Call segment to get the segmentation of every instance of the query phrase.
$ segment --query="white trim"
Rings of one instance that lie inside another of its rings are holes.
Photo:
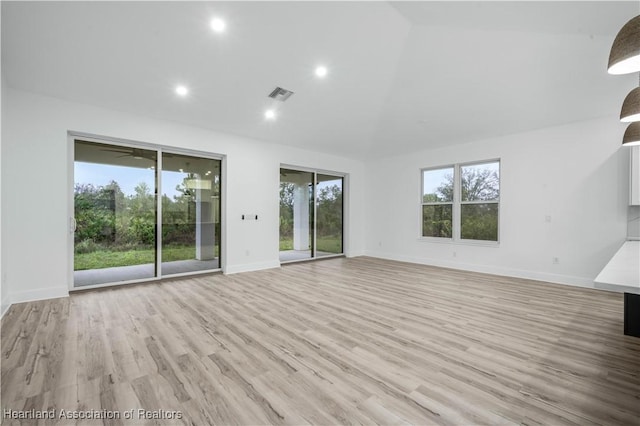
[[[67,207],[68,227],[70,222],[75,219],[75,184],[74,180],[75,162],[75,138],[69,131],[67,134],[67,151],[68,155],[67,174],[67,184],[68,192]],[[67,286],[68,290],[72,290],[74,287],[74,253],[75,249],[74,238],[75,229],[68,229],[67,236],[67,270],[68,274],[67,281]]]
[[[10,299],[9,296],[5,296],[0,303],[0,320],[8,311],[12,304]]]
[[[454,165],[453,188],[452,221],[452,237],[453,241],[460,241],[461,237],[461,229],[462,225],[461,218],[461,209],[462,211],[461,203],[462,197],[461,190],[462,192],[461,165],[459,164]]]
[[[455,192],[456,184],[455,179],[457,175],[456,164],[449,165],[445,165],[433,167],[420,168],[420,197],[418,219],[417,223],[419,239],[427,239],[442,242],[453,242],[455,229],[454,230],[455,216]],[[424,202],[424,173],[430,171],[445,170],[448,169],[452,169],[454,178],[454,193],[451,201]],[[442,237],[423,236],[424,228],[423,230],[424,222],[424,206],[432,206],[441,206],[451,205],[452,213],[452,235],[450,238]]]
[[[280,163],[279,173],[284,169],[309,173],[312,175],[312,181],[313,189],[312,193],[313,199],[313,232],[311,252],[312,256],[309,259],[314,260],[319,258],[317,255],[317,218],[318,202],[317,197],[318,175],[322,175],[342,179],[342,236],[342,252],[335,255],[338,256],[345,256],[348,248],[346,235],[348,235],[349,223],[348,219],[349,209],[348,199],[350,201],[351,193],[348,187],[349,182],[348,180],[349,174],[347,173],[324,170]],[[307,260],[308,259],[301,259],[283,262],[290,263]],[[279,185],[283,182],[280,175]]]
[[[469,161],[465,162],[457,163],[460,167],[471,166],[486,164],[488,164],[501,161],[501,157],[496,157],[490,159],[475,161]]]
[[[187,278],[201,275],[218,274],[222,272],[222,269],[218,268],[216,269],[212,269],[196,271],[192,271],[186,272],[167,275],[163,275],[162,278],[154,280],[160,282],[172,280],[175,278]]]
[[[367,255],[366,254],[366,252],[364,248],[357,250],[352,251],[354,252],[348,252],[350,253],[345,252],[344,255],[347,258],[354,258]]]
[[[69,290],[70,293],[87,290],[117,287],[140,284],[151,283],[160,283],[171,280],[175,278],[186,278],[201,275],[213,274],[222,272],[221,268],[215,269],[201,270],[178,273],[168,275],[164,275],[161,277],[153,277],[130,280],[110,282],[88,285],[77,286]]]
[[[341,177],[346,177],[347,173],[328,170],[324,169],[312,168],[283,163],[280,163],[280,169],[286,169],[305,172],[314,173],[332,176]]]
[[[227,158],[226,155],[221,158],[220,171],[220,224],[221,222],[220,230],[221,236],[220,234],[219,261],[219,266],[223,273],[226,271],[228,260],[227,239],[229,222],[227,219]]]
[[[435,241],[458,244],[459,243],[486,246],[499,246],[500,242],[501,224],[501,215],[502,203],[500,198],[502,182],[502,160],[499,158],[485,160],[430,167],[425,167],[420,169],[420,198],[418,228],[419,228],[418,239],[420,241],[437,242]],[[497,200],[488,200],[462,201],[462,189],[461,180],[463,167],[480,165],[498,163],[499,196]],[[461,238],[462,222],[461,213],[463,205],[471,205],[473,204],[498,204],[498,218],[497,241],[466,239]],[[452,201],[424,202],[424,173],[430,171],[445,170],[453,168],[453,188]],[[452,234],[451,238],[443,237],[423,236],[424,217],[423,206],[432,206],[446,205],[451,205],[452,213]]]
[[[229,275],[238,273],[256,271],[268,269],[280,268],[280,261],[264,261],[266,262],[261,262],[249,264],[231,265],[227,265],[224,271],[224,275]]]
[[[140,284],[156,282],[160,282],[162,280],[157,277],[150,277],[148,278],[144,278],[132,280],[121,281],[109,282],[87,285],[83,285],[75,287],[69,290],[69,293],[73,293],[79,291],[95,289],[106,288],[119,287],[123,286]]]
[[[157,151],[157,156],[155,168],[155,216],[155,250],[156,254],[155,265],[155,275],[158,279],[162,279],[162,239],[163,217],[162,201],[163,197],[162,189],[164,189],[162,185],[163,159],[163,149],[159,148]]]
[[[343,203],[342,222],[343,220],[342,239],[342,250],[343,254],[347,257],[353,257],[353,254],[351,253],[352,245],[350,242],[351,240],[348,236],[346,230],[351,228],[350,214],[351,208],[350,198],[351,193],[350,186],[350,175],[346,173],[343,177],[343,197],[342,199]],[[345,194],[350,195],[345,198]]]
[[[156,152],[156,158],[154,167],[156,228],[155,245],[156,258],[155,263],[155,276],[136,280],[103,283],[87,286],[74,286],[74,230],[69,227],[68,246],[68,272],[69,276],[68,291],[97,288],[152,281],[161,281],[164,277],[161,270],[162,264],[162,232],[157,232],[162,226],[162,183],[163,157],[164,153],[202,158],[220,162],[221,198],[220,202],[221,238],[219,250],[219,259],[226,260],[226,250],[222,256],[226,243],[225,215],[226,191],[226,170],[226,155],[174,147],[151,143],[91,134],[87,133],[67,130],[68,144],[68,186],[70,190],[68,197],[68,213],[69,221],[73,220],[75,215],[74,196],[75,144],[77,140],[102,144],[106,144],[131,148],[139,148]],[[218,272],[224,267],[219,260],[219,268],[205,271],[193,271],[180,274],[167,275],[167,277],[186,276],[203,273]]]
[[[296,259],[285,261],[279,261],[280,266],[281,265],[294,264],[299,263],[312,262],[335,258],[346,257],[343,253],[339,253],[341,254],[337,254],[323,255],[319,257],[312,257],[300,259]]]
[[[497,201],[495,200],[488,201],[486,200],[463,201],[460,202],[461,205],[469,205],[488,204],[498,204],[500,203],[499,198]]]
[[[525,270],[493,266],[488,265],[472,264],[428,258],[416,257],[373,251],[366,251],[365,256],[382,259],[412,263],[453,269],[474,272],[503,276],[541,281],[552,283],[593,289],[595,288],[593,279],[575,276],[555,274]]]
[[[221,160],[225,155],[208,152],[159,144],[155,143],[145,142],[135,140],[119,138],[69,130],[67,133],[73,140],[78,139],[84,140],[90,142],[117,145],[130,148],[134,147],[157,151],[161,150],[168,153],[175,154],[181,154],[189,156],[198,156],[213,159]]]
[[[467,239],[453,240],[452,238],[436,237],[420,237],[416,239],[418,242],[425,243],[447,244],[454,245],[463,245],[496,248],[500,248],[500,243],[495,241],[483,240],[475,240]]]
[[[317,196],[318,176],[318,172],[313,172],[313,187],[312,191],[313,203],[312,202],[313,208],[313,240],[311,253],[313,258],[317,258],[317,219],[318,201]],[[343,234],[344,232],[344,220],[343,222]],[[344,195],[343,198],[344,201]]]
[[[55,288],[43,288],[21,292],[13,293],[11,295],[11,300],[12,304],[42,300],[66,297],[70,296],[69,295],[69,289],[62,287],[57,287]]]

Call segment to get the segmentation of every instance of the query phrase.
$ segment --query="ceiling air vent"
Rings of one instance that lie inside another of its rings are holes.
[[[268,96],[278,101],[284,102],[285,101],[292,95],[295,93],[291,91],[284,89],[280,87],[276,87]]]

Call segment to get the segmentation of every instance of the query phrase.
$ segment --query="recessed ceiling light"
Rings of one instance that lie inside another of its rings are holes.
[[[315,75],[320,78],[324,78],[327,74],[328,73],[328,69],[324,66],[317,66],[315,70]]]
[[[220,18],[213,18],[210,23],[211,28],[214,32],[219,33],[221,33],[225,31],[226,25],[225,21]]]
[[[176,94],[183,97],[187,95],[189,92],[189,91],[187,87],[183,85],[177,85],[175,89]]]
[[[270,109],[268,110],[266,110],[264,116],[265,114],[265,118],[269,120],[274,120],[276,115],[274,110]]]

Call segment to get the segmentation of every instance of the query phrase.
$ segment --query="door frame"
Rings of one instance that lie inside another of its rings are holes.
[[[91,289],[160,281],[164,278],[161,273],[162,245],[162,232],[156,232],[155,277],[75,287],[74,282],[74,239],[75,225],[74,186],[75,140],[79,139],[85,141],[106,144],[128,148],[138,148],[156,151],[158,156],[156,170],[156,216],[156,229],[160,231],[162,222],[161,184],[162,172],[162,153],[168,153],[180,155],[195,156],[220,161],[220,213],[221,229],[219,253],[219,268],[210,270],[189,272],[167,275],[169,279],[188,276],[207,274],[214,272],[223,272],[226,268],[226,181],[226,155],[219,154],[189,149],[92,134],[88,133],[68,130],[67,135],[67,151],[68,156],[67,179],[68,194],[67,207],[67,258],[68,262],[67,269],[69,274],[68,283],[69,291],[81,291]]]
[[[279,264],[285,264],[310,261],[322,259],[327,259],[346,256],[347,250],[347,243],[348,239],[346,238],[348,227],[348,214],[349,208],[348,201],[349,197],[345,197],[345,194],[350,194],[348,189],[349,181],[349,174],[347,173],[315,168],[294,165],[285,163],[281,163],[278,171],[285,169],[311,173],[313,176],[313,224],[313,244],[311,248],[312,257],[303,259],[286,261],[282,261],[278,258]],[[317,188],[317,178],[318,174],[325,175],[334,176],[338,178],[342,178],[342,190],[343,194],[342,203],[342,253],[317,257]],[[279,171],[278,188],[281,182]],[[278,230],[278,244],[280,240],[280,233]]]

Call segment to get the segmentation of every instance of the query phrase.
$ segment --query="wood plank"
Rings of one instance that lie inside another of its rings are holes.
[[[278,269],[232,275],[218,275],[85,292],[68,297],[13,305],[1,323],[1,408],[17,410],[152,410],[181,410],[183,419],[144,419],[95,421],[89,424],[475,424],[640,425],[640,339],[622,335],[623,306],[620,294],[533,281],[361,257],[295,264]],[[4,424],[84,424],[80,422],[24,422],[7,419]]]

